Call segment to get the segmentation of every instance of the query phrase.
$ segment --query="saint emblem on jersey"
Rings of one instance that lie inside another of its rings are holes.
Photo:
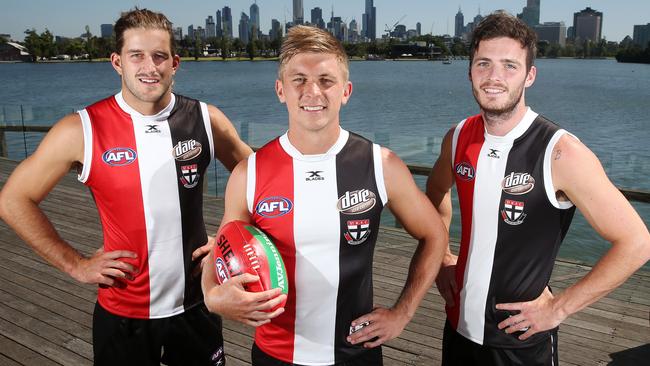
[[[128,165],[134,162],[137,157],[137,153],[133,149],[125,147],[115,147],[117,148],[112,148],[106,151],[102,154],[102,160],[107,164],[111,166],[123,166]]]
[[[189,189],[194,187],[198,184],[200,176],[198,172],[198,164],[193,164],[189,165],[181,166],[181,170],[182,176],[179,178],[184,187]]]
[[[524,220],[526,216],[524,212],[524,202],[507,199],[504,202],[504,206],[502,212],[501,210],[501,215],[504,221],[505,222],[510,225],[520,225]]]
[[[454,168],[455,172],[459,179],[466,181],[470,181],[474,179],[475,174],[475,170],[474,168],[470,163],[466,162],[459,162]]]
[[[364,242],[368,239],[370,233],[369,224],[369,219],[365,219],[361,220],[347,220],[347,231],[344,236],[349,245],[356,245],[360,244]]]
[[[277,196],[272,197],[268,197],[262,200],[257,204],[256,208],[256,212],[261,216],[269,218],[273,218],[285,215],[291,211],[293,206],[292,202],[288,198]]]
[[[360,189],[362,190],[351,191],[347,191],[344,195],[340,197],[337,203],[337,209],[342,213],[351,215],[364,213],[369,211],[376,205],[376,195],[371,191],[367,189]]]
[[[179,141],[173,148],[172,154],[177,161],[187,161],[199,156],[202,150],[202,145],[195,140],[187,140],[183,141]]]
[[[515,195],[522,195],[527,193],[531,191],[534,187],[535,183],[535,179],[528,173],[520,173],[512,172],[504,178],[502,182],[502,188],[504,192]]]

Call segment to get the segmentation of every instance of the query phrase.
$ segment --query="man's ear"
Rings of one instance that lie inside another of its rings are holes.
[[[283,88],[282,81],[278,79],[276,79],[275,88],[276,94],[280,102],[284,104],[286,101],[285,97],[283,93]]]
[[[351,96],[353,90],[353,86],[351,81],[347,81],[343,92],[342,105],[346,105],[348,101]]]
[[[111,63],[113,67],[120,76],[122,76],[121,57],[120,55],[114,52],[113,52],[110,57]]]

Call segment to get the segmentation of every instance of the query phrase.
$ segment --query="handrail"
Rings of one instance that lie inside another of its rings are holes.
[[[0,156],[4,156],[6,149],[2,149],[5,145],[4,136],[4,132],[37,132],[44,133],[48,132],[51,126],[45,126],[27,125],[23,126],[17,125],[0,125]],[[646,203],[650,203],[650,192],[646,191],[629,189],[617,187],[622,194],[630,201],[634,201]],[[430,166],[419,164],[406,164],[412,174],[415,175],[428,176],[432,169]],[[253,147],[253,150],[257,150],[259,147]]]

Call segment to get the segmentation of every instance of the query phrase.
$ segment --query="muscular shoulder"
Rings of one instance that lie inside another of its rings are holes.
[[[64,117],[55,124],[46,135],[39,147],[42,153],[48,154],[56,151],[56,154],[72,163],[76,162],[80,163],[83,161],[84,143],[84,138],[83,129],[80,116],[75,112]]]
[[[568,134],[564,134],[557,142],[553,148],[551,159],[553,180],[556,190],[568,191],[586,181],[597,176],[604,175],[604,171],[597,157],[592,151],[576,138]]]

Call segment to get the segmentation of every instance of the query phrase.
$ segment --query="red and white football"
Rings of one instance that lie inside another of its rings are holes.
[[[280,254],[274,244],[266,234],[256,227],[243,221],[236,220],[224,224],[217,233],[214,248],[215,267],[217,280],[220,284],[224,284],[232,277],[244,273],[248,273],[259,276],[259,281],[245,284],[246,291],[259,292],[281,287],[283,294],[288,294],[288,279],[284,263]],[[280,306],[285,306],[284,302]]]

